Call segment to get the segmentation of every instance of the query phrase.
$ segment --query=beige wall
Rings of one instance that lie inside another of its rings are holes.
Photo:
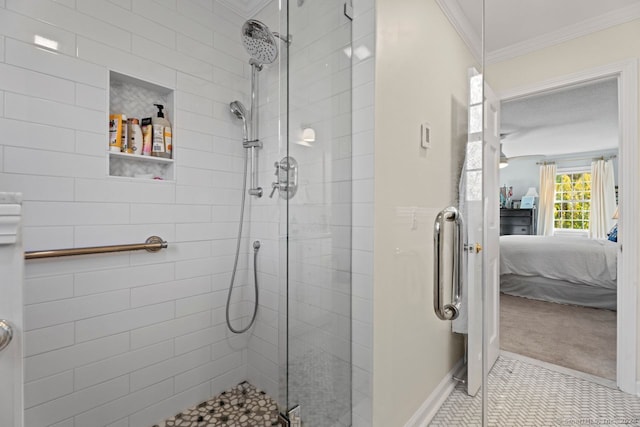
[[[471,54],[433,0],[376,0],[375,126],[375,189],[374,264],[373,425],[383,427],[404,425],[463,355],[462,337],[450,333],[451,323],[438,320],[433,312],[432,231],[435,214],[445,207],[455,203],[454,178],[458,174],[457,162],[466,137],[467,71],[474,63]],[[424,120],[431,124],[433,147],[427,151],[419,149],[420,125]]]
[[[496,92],[503,92],[515,88],[531,85],[538,82],[630,59],[638,59],[640,55],[640,19],[631,22],[578,38],[516,58],[494,64],[487,65],[485,71],[485,78]],[[639,355],[638,366],[640,366],[640,351]],[[640,331],[640,323],[637,330]]]

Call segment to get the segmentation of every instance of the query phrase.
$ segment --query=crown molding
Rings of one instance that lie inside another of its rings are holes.
[[[248,19],[253,17],[268,4],[269,4],[271,0],[216,0],[217,2],[231,10],[241,16]]]
[[[488,64],[499,62],[529,53],[599,31],[634,20],[640,18],[640,4],[635,4],[612,11],[603,15],[586,20],[540,36],[487,53],[485,61]]]
[[[477,62],[480,63],[482,59],[482,49],[481,36],[475,32],[470,22],[460,7],[457,1],[436,0],[436,2],[470,50]]]

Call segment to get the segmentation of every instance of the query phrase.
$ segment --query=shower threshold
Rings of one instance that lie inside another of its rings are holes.
[[[180,413],[153,427],[259,427],[281,426],[277,402],[265,393],[249,383],[245,381],[231,388],[212,398]]]

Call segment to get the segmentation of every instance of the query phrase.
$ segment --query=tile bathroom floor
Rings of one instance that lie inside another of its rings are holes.
[[[278,407],[275,400],[246,381],[232,388],[227,390],[207,401],[186,410],[166,420],[162,423],[153,427],[245,427],[262,427],[279,426],[278,417]]]
[[[488,425],[504,427],[525,426],[537,427],[550,426],[601,425],[614,426],[640,426],[640,398],[601,384],[569,374],[530,363],[524,360],[508,357],[502,354],[489,374]],[[464,385],[458,385],[445,402],[431,422],[430,426],[439,427],[461,427],[480,426],[481,400],[480,393],[475,397],[468,397]]]

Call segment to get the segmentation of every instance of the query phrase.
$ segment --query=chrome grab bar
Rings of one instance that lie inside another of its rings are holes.
[[[464,265],[463,259],[465,255],[464,232],[464,224],[460,212],[454,207],[448,207],[437,214],[434,224],[434,294],[433,298],[434,310],[438,318],[442,320],[454,320],[459,316],[461,300]],[[445,243],[442,237],[444,228],[446,222],[454,222],[455,226],[455,233],[453,253],[452,298],[452,303],[445,305],[443,301],[444,297],[444,276],[443,278],[444,262],[443,255]]]
[[[168,247],[168,243],[158,236],[150,236],[144,243],[136,244],[129,244],[105,246],[86,247],[78,248],[60,249],[37,251],[28,251],[24,253],[25,260],[57,257],[69,256],[118,252],[140,250],[146,250],[150,252],[156,252]]]

